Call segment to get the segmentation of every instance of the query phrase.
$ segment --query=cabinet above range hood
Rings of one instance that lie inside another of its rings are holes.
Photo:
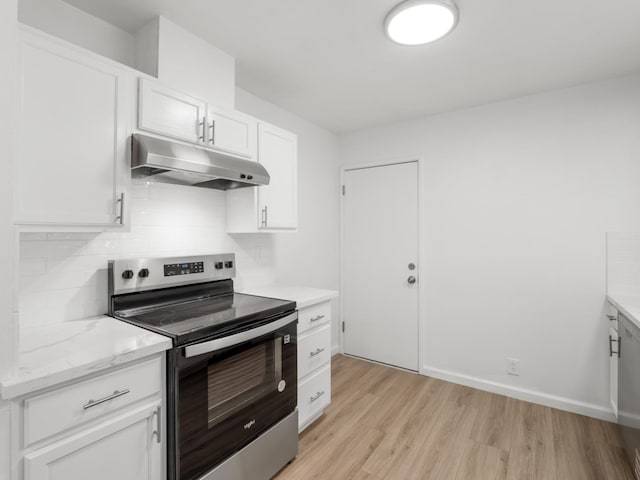
[[[218,151],[187,145],[158,138],[139,134],[132,134],[132,177],[137,178],[145,177],[152,181],[225,190],[246,187],[252,187],[269,184],[270,178],[268,172],[261,164]]]

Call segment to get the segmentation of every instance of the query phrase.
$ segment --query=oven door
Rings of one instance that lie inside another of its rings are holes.
[[[174,439],[175,465],[171,469],[175,479],[190,480],[198,478],[254,439],[278,421],[295,410],[297,403],[297,341],[296,334],[297,312],[251,329],[224,337],[177,349],[174,370],[174,382],[177,392],[174,396],[175,430],[172,435]]]

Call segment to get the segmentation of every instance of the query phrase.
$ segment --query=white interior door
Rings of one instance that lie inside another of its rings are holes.
[[[412,370],[418,370],[418,168],[417,161],[397,164],[348,170],[344,174],[345,192],[344,201],[343,318],[345,322],[344,351],[348,354]]]

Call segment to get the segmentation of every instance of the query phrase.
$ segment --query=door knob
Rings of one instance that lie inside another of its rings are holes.
[[[416,278],[413,276],[409,276],[407,280],[408,283],[411,284],[415,284],[416,282]]]

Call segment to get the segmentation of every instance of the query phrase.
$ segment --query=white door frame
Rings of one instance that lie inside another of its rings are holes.
[[[345,263],[344,249],[345,241],[345,197],[342,193],[342,188],[345,183],[345,175],[347,171],[376,167],[381,167],[413,162],[417,163],[418,175],[418,203],[417,207],[418,215],[418,256],[417,260],[418,268],[418,342],[418,373],[424,375],[424,362],[426,345],[424,317],[424,297],[421,279],[424,274],[425,248],[423,240],[425,239],[421,205],[424,197],[423,188],[423,155],[413,155],[409,156],[349,165],[341,167],[340,172],[340,248],[339,288],[340,292],[339,301],[339,341],[340,353],[344,353],[344,334],[342,327],[344,308],[343,291]]]

